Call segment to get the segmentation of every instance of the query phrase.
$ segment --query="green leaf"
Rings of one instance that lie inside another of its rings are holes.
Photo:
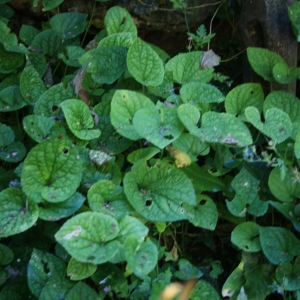
[[[253,107],[247,107],[245,111],[246,118],[248,119],[251,124],[264,134],[268,136],[277,143],[280,143],[286,140],[290,136],[292,132],[293,126],[288,114],[277,108],[271,108],[266,111],[265,118],[265,124],[261,120],[260,114],[257,108]]]
[[[273,73],[273,69],[276,64],[279,63],[284,63],[284,62],[283,58],[279,55],[266,49],[261,48],[249,47],[247,49],[247,56],[250,64],[254,71],[260,76],[269,81],[274,81]]]
[[[116,81],[125,71],[127,67],[126,62],[127,49],[122,47],[114,46],[103,46],[89,51],[81,57],[79,61],[81,65],[87,64],[86,72],[91,73],[94,81],[101,83],[110,84]]]
[[[246,121],[245,113],[245,109],[249,106],[253,106],[257,108],[259,112],[263,112],[262,111],[264,100],[264,94],[261,85],[256,83],[247,83],[238,86],[232,89],[227,95],[225,101],[225,108],[227,113],[231,114],[236,115],[244,121]]]
[[[63,4],[63,0],[42,0],[42,3],[44,7],[43,7],[42,11],[48,11],[53,9],[60,5],[62,2]]]
[[[161,151],[158,148],[154,147],[146,147],[148,148],[140,149],[136,150],[130,153],[127,157],[128,162],[129,162],[132,164],[136,163],[139,159],[144,159],[148,160]]]
[[[278,227],[273,227],[260,227],[259,229],[261,246],[264,254],[271,263],[277,265],[290,262],[293,258],[295,256],[300,254],[300,241],[296,238],[294,234],[284,228]]]
[[[179,271],[174,272],[174,274],[178,279],[183,280],[187,280],[195,278],[200,278],[203,274],[198,268],[190,263],[187,259],[181,258],[178,263],[179,269]]]
[[[43,54],[48,54],[54,57],[56,56],[62,44],[62,40],[60,36],[53,30],[52,29],[48,29],[48,30],[43,31],[35,36],[31,44],[34,50],[35,49],[39,51],[42,51]]]
[[[78,187],[79,186],[82,174],[82,166],[80,158],[77,154],[77,150],[71,141],[65,137],[54,137],[32,148],[24,161],[21,178],[21,182],[24,192],[33,196],[37,196],[41,195],[47,201],[55,203],[64,201],[73,195]]]
[[[281,264],[281,265],[277,267],[275,274],[277,280],[280,285],[287,291],[295,291],[299,289],[300,289],[300,282],[298,276],[299,278],[300,270],[300,265],[298,264],[292,265],[294,264],[288,263],[286,264]]]
[[[197,124],[199,121],[200,117],[200,113],[198,109],[193,105],[189,103],[185,103],[181,105],[180,105],[177,110],[178,116],[180,120],[186,128],[190,133],[191,134],[196,137],[199,137],[199,127],[198,129]]]
[[[158,161],[155,166],[149,168],[144,160],[139,160],[125,176],[124,179],[124,190],[128,200],[135,210],[145,218],[152,221],[173,221],[187,219],[190,215],[180,206],[184,203],[191,205],[196,205],[196,198],[193,186],[186,175],[180,170],[175,167],[161,161]]]
[[[75,192],[70,198],[62,202],[56,203],[50,203],[45,201],[41,203],[41,205],[39,208],[39,218],[46,221],[56,221],[70,216],[74,214],[83,204],[86,199],[83,195],[77,192]]]
[[[188,133],[182,133],[172,144],[173,146],[181,151],[185,152],[191,159],[193,161],[197,161],[197,156],[202,155],[200,156],[204,156],[208,154],[210,150],[210,148],[208,144],[204,143],[198,138]]]
[[[242,121],[230,114],[225,113],[209,112],[205,112],[202,117],[202,124],[200,130],[200,138],[204,141],[212,143],[218,143],[233,147],[244,147],[253,143],[252,138],[249,130],[245,124]]]
[[[88,194],[88,201],[90,208],[94,211],[100,212],[106,215],[108,215],[118,220],[125,216],[133,213],[134,212],[132,208],[128,202],[121,186],[117,186],[111,181],[105,180],[101,180],[96,183],[89,189]]]
[[[300,4],[297,2],[296,2],[286,8],[288,8],[288,15],[291,22],[293,33],[294,33],[296,37],[298,42],[300,42],[300,27],[299,20],[300,8]]]
[[[22,24],[19,34],[19,37],[22,42],[24,42],[25,45],[30,45],[32,42],[35,36],[41,32],[36,28],[32,26],[24,24]]]
[[[24,117],[23,122],[23,127],[27,134],[34,140],[39,143],[46,139],[49,134],[51,127],[55,124],[54,120],[51,119],[40,115],[28,115]]]
[[[189,220],[194,226],[204,228],[210,230],[214,230],[216,226],[218,219],[218,213],[216,205],[213,200],[209,197],[204,195],[198,195],[197,198],[197,203],[198,203],[196,207],[194,207],[183,204],[183,208],[187,209],[192,216],[193,214],[193,217],[189,218]]]
[[[259,237],[259,225],[253,222],[244,222],[242,223],[237,225],[234,229],[231,234],[231,242],[241,249],[247,252],[257,252],[261,250],[261,247]]]
[[[66,267],[64,262],[55,256],[49,253],[43,252],[34,248],[29,262],[27,271],[28,285],[31,291],[36,297],[40,299],[40,295],[44,287],[52,281],[56,279],[57,280],[61,280],[64,278],[66,271]]]
[[[263,110],[265,115],[267,111],[272,108],[277,108],[283,111],[289,115],[291,122],[300,122],[300,102],[298,98],[289,93],[282,91],[272,91],[266,98],[263,104]]]
[[[119,6],[114,6],[108,10],[105,17],[104,22],[108,35],[114,34],[117,33],[127,32],[132,34],[133,38],[137,38],[137,29],[135,24],[130,14],[123,8]]]
[[[25,58],[23,54],[14,52],[9,52],[4,49],[0,43],[0,73],[9,73],[22,66],[24,62]]]
[[[77,36],[86,30],[87,24],[86,20],[88,15],[86,14],[81,13],[77,12],[65,12],[67,13],[62,13],[54,15],[50,20],[49,23],[51,27],[58,35],[61,39],[66,40],[71,39]]]
[[[78,46],[69,46],[65,48],[66,52],[66,55],[62,53],[60,53],[58,54],[58,58],[62,59],[65,64],[72,67],[81,67],[80,63],[78,62],[78,58],[84,55],[85,53],[84,49]]]
[[[14,254],[12,250],[7,246],[3,244],[0,244],[0,266],[4,266],[7,265],[12,262],[14,258]]]
[[[178,138],[182,132],[184,128],[177,115],[177,107],[163,107],[160,111],[154,107],[152,108],[145,108],[140,110],[135,113],[133,120],[133,125],[138,134],[156,146],[162,149],[164,148]]]
[[[241,288],[245,285],[246,281],[244,275],[243,277],[244,269],[244,263],[242,260],[240,263],[233,271],[229,276],[224,284],[222,288],[222,296],[225,297],[229,297],[233,299],[237,299],[232,297],[234,294],[236,298]]]
[[[97,269],[97,265],[89,263],[80,262],[73,258],[72,257],[68,264],[67,271],[67,276],[69,276],[71,280],[81,280],[89,277],[94,274]]]
[[[94,125],[94,120],[91,114],[88,106],[83,102],[77,99],[70,99],[62,102],[60,105],[64,113],[69,128],[74,135],[80,139],[85,140],[90,140],[99,137],[102,132],[98,129],[93,129],[95,124]]]
[[[121,90],[117,90],[114,95],[112,99],[111,106],[111,112],[110,116],[112,125],[114,126],[118,133],[127,138],[133,140],[137,140],[141,138],[141,137],[137,132],[132,124],[135,113],[140,110],[144,108],[155,108],[153,102],[147,97],[142,94],[138,93],[134,91]]]
[[[44,287],[40,295],[39,300],[48,300],[65,299],[66,296],[74,286],[74,283],[73,283],[69,281],[64,278],[60,279],[58,279],[52,280]]]
[[[5,269],[0,269],[0,283],[1,285],[6,282],[9,277],[9,274],[7,270]],[[3,300],[4,299],[2,291],[5,289],[1,289],[3,290],[0,292],[0,296]],[[10,299],[12,298],[8,298],[8,300]]]
[[[173,73],[173,80],[181,84],[185,84],[194,81],[206,82],[210,81],[213,77],[213,68],[210,68],[203,70],[200,69],[200,58],[204,51],[196,51],[177,55],[168,61],[165,67],[165,71]]]
[[[7,162],[11,162],[15,163],[21,161],[25,157],[26,153],[26,149],[23,143],[21,142],[14,142],[12,143],[6,147],[1,149],[0,155],[0,159],[1,159]]]
[[[48,71],[50,67],[49,64],[47,67],[47,63],[45,55],[42,53],[35,53],[33,52],[27,55],[29,60],[33,65],[34,67],[41,77],[45,75],[44,80],[45,78],[47,76],[45,73],[47,68]],[[45,81],[46,83],[46,80]]]
[[[139,38],[137,38],[133,43],[129,49],[127,57],[127,63],[128,69],[136,81],[140,82],[143,86],[156,86],[162,83],[164,76],[164,68],[163,63],[156,52],[146,43]]]
[[[67,252],[77,260],[82,262],[86,262],[96,264],[102,264],[112,258],[118,250],[119,246],[119,242],[112,240],[118,235],[119,229],[117,221],[112,217],[96,212],[84,212],[73,217],[66,222],[64,224],[55,235],[56,240],[67,250]]]
[[[13,142],[15,138],[14,131],[8,126],[4,124],[0,123],[0,148],[2,148],[6,146],[11,144]]]
[[[193,300],[200,300],[206,298],[212,300],[219,300],[221,299],[218,294],[217,292],[207,281],[203,280],[199,280],[196,285],[191,294],[190,299]]]
[[[74,93],[72,88],[70,84],[66,87],[62,84],[64,83],[60,83],[56,85],[54,85],[43,93],[39,98],[37,103],[35,104],[34,109],[34,113],[38,115],[41,115],[47,117],[52,117],[56,119],[62,119],[63,117],[63,113],[61,109],[60,108],[60,104],[65,100],[70,99],[74,97]]]
[[[226,187],[224,183],[218,178],[210,174],[203,168],[199,167],[196,163],[193,163],[189,166],[184,168],[183,170],[186,175],[190,178],[192,179],[193,185],[198,194],[204,191],[208,191],[213,192],[222,191],[226,190]]]
[[[12,300],[12,299],[16,300],[29,299],[33,297],[28,288],[28,286],[27,281],[20,280],[22,281],[15,281],[3,287],[0,293],[0,299],[3,300]]]
[[[157,263],[158,255],[158,250],[155,244],[151,240],[147,240],[141,244],[137,238],[133,237],[129,237],[125,240],[124,247],[124,252],[125,258],[129,266],[137,277],[143,278],[147,275],[153,270]]]
[[[192,82],[185,84],[181,87],[180,91],[180,95],[182,99],[183,102],[192,104],[196,105],[198,103],[211,103],[215,102],[218,103],[222,102],[226,99],[225,98],[220,90],[213,86],[209,84],[201,82]]]
[[[296,174],[294,169],[288,168],[286,175],[283,180],[281,178],[281,174],[280,167],[275,167],[271,172],[268,179],[268,185],[272,194],[279,200],[283,202],[293,202],[295,199],[300,197],[300,183],[297,179],[297,171]]]
[[[231,184],[236,192],[235,198],[231,201],[226,200],[226,204],[229,210],[234,216],[239,217],[244,217],[246,214],[246,212],[253,214],[256,216],[261,216],[265,214],[267,210],[268,206],[268,202],[263,202],[259,200],[258,194],[258,190],[259,180],[252,176],[252,174],[247,171],[244,167],[234,179]]]
[[[33,105],[37,102],[41,94],[43,94],[46,90],[46,88],[39,74],[31,62],[27,62],[25,67],[21,75],[20,80],[20,90],[22,95],[27,104]]]
[[[300,68],[292,67],[294,68],[289,68],[287,64],[284,62],[278,62],[273,68],[273,76],[276,81],[282,84],[288,84],[292,82],[297,80],[297,79],[300,74]]]
[[[295,212],[295,207],[294,203],[282,203],[273,201],[269,201],[269,203],[285,216],[285,217],[291,221],[296,231],[300,232],[300,221],[298,216]]]
[[[105,46],[114,46],[123,47],[128,49],[132,44],[135,38],[133,34],[129,32],[121,32],[117,33],[111,34],[103,39],[99,42],[98,47]]]
[[[83,282],[78,282],[72,289],[68,294],[65,300],[101,300],[100,296],[98,296],[94,289],[93,289],[89,286]]]

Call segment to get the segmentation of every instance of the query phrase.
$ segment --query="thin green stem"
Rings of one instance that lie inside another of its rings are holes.
[[[91,17],[88,24],[87,28],[84,34],[84,36],[81,43],[81,47],[82,47],[84,42],[89,29],[91,25],[91,23],[93,19],[96,7],[96,3],[98,2],[94,1],[94,3],[92,11]]]

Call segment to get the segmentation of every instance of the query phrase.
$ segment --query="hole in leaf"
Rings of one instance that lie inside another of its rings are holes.
[[[59,111],[59,106],[55,105],[53,105],[51,109],[53,113],[58,113]]]
[[[149,199],[145,201],[145,206],[146,206],[148,207],[152,205],[152,200]]]
[[[87,260],[94,260],[96,257],[93,255],[91,255],[87,257]]]
[[[126,95],[121,96],[124,98],[122,99],[126,99]]]
[[[48,186],[50,186],[50,182],[47,181],[45,185]]]
[[[249,246],[248,245],[244,245],[244,248],[247,250],[249,250]]]
[[[69,152],[69,150],[65,148],[63,151],[63,154],[68,154]]]
[[[255,92],[252,90],[251,89],[250,94],[253,94]]]
[[[171,135],[167,135],[163,137],[167,139],[170,140],[174,139],[174,136],[170,134]]]
[[[205,205],[206,204],[206,200],[204,199],[202,199],[199,203],[199,205]]]
[[[250,204],[248,203],[244,206],[247,208],[249,208]]]
[[[48,263],[42,260],[41,261],[41,262],[43,266],[44,271],[47,275],[50,271],[50,270],[47,264]]]

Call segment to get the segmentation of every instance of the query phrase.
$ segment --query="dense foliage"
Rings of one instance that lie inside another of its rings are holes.
[[[101,31],[83,48],[88,25],[86,13],[72,12],[57,14],[44,24],[42,30],[23,24],[18,35],[11,33],[8,24],[14,11],[0,0],[0,192],[0,299],[159,299],[164,288],[172,281],[185,281],[196,284],[190,299],[220,299],[220,295],[234,299],[265,299],[270,293],[279,293],[290,299],[300,299],[300,202],[300,175],[298,167],[300,156],[300,103],[298,98],[284,91],[272,91],[266,98],[258,82],[238,85],[225,94],[219,87],[226,84],[228,78],[213,69],[219,64],[219,57],[211,51],[198,50],[213,38],[202,24],[195,34],[189,33],[190,46],[187,52],[171,57],[159,48],[147,43],[138,37],[136,25],[126,10],[117,6],[109,9],[105,18],[106,29]],[[247,48],[247,57],[254,71],[270,83],[290,84],[300,76],[299,68],[289,68],[280,56],[265,49]],[[63,1],[42,1],[47,11]],[[298,9],[297,3],[289,9],[292,21]],[[297,35],[296,21],[293,28]]]

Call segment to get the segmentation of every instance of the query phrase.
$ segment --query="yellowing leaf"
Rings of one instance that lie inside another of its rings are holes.
[[[179,168],[181,168],[189,165],[193,162],[192,161],[188,154],[179,150],[176,148],[172,146],[168,146],[167,149],[170,153],[171,156],[174,157],[176,166]]]

